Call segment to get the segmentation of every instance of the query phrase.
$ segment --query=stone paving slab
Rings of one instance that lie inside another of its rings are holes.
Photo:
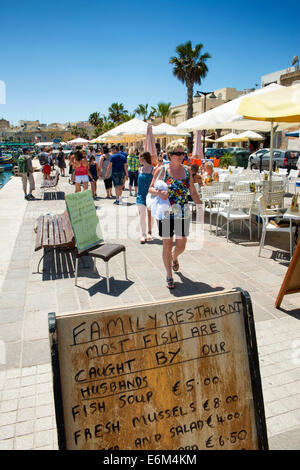
[[[44,213],[62,213],[66,205],[61,193],[58,199],[49,198],[30,202],[24,201],[19,178],[13,178],[0,193],[0,222],[9,226],[9,240],[0,254],[0,262],[4,266],[0,273],[1,290],[0,295],[0,359],[0,449],[57,449],[57,442],[49,348],[47,316],[49,311],[68,312],[131,304],[240,287],[248,291],[252,300],[256,330],[270,449],[300,449],[300,293],[284,297],[281,310],[275,309],[274,302],[287,268],[288,239],[269,236],[262,257],[258,258],[258,240],[254,229],[251,243],[246,232],[233,234],[228,243],[223,235],[216,237],[214,231],[209,235],[209,224],[205,218],[204,231],[196,240],[189,240],[186,251],[180,258],[180,272],[174,276],[178,287],[173,291],[167,291],[161,256],[162,244],[157,235],[157,227],[153,231],[155,239],[143,246],[130,236],[135,232],[137,208],[133,197],[128,198],[130,205],[126,207],[117,207],[104,197],[103,182],[98,183],[101,198],[95,202],[105,240],[124,243],[127,250],[128,272],[129,281],[124,280],[123,257],[115,257],[110,264],[111,293],[107,296],[104,264],[98,261],[96,276],[89,259],[80,259],[78,283],[79,287],[74,286],[74,258],[70,252],[48,253],[41,264],[42,274],[35,272],[42,252],[34,252],[35,235],[34,230],[37,217]],[[68,184],[68,178],[61,178],[60,189],[66,193],[74,191],[74,187]],[[6,216],[15,204],[19,204],[18,210],[12,210],[9,223]],[[108,213],[111,217],[108,222],[105,217]],[[41,175],[36,175],[38,182]]]

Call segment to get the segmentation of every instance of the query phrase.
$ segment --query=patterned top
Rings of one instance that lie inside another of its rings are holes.
[[[139,167],[139,160],[138,156],[134,155],[128,155],[127,158],[128,171],[133,172],[134,172],[138,171]]]
[[[168,192],[168,196],[171,206],[175,204],[180,204],[178,205],[183,206],[188,203],[188,193],[190,185],[190,174],[186,167],[184,167],[185,171],[185,178],[180,180],[172,178],[166,169],[166,174],[165,181],[169,187]]]

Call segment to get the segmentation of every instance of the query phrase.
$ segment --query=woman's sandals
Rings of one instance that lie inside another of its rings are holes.
[[[175,287],[173,278],[167,278],[167,288],[172,289],[176,288]]]
[[[177,272],[179,269],[179,265],[178,260],[173,260],[172,267],[174,272]]]

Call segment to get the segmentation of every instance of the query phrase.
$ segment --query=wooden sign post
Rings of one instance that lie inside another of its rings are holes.
[[[53,377],[59,445],[60,449],[137,450],[268,449],[260,375],[251,301],[247,293],[237,290],[211,295],[198,295],[140,305],[126,306],[90,312],[62,315],[49,314]]]
[[[292,294],[300,292],[300,238],[297,244],[297,246],[295,250],[284,279],[276,300],[275,305],[276,308],[280,308],[281,303],[284,296],[288,294]]]

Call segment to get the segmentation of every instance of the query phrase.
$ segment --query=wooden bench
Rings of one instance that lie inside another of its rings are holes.
[[[54,176],[50,176],[50,180],[42,180],[40,187],[44,192],[45,194],[45,191],[54,189],[56,192],[59,180],[59,173],[56,169],[56,172]]]
[[[62,214],[56,214],[52,215],[50,214],[42,215],[37,219],[36,236],[35,251],[42,249],[71,249],[75,247],[75,240],[72,227],[67,210]],[[39,271],[40,263],[46,253],[46,251],[38,263],[37,273]]]

